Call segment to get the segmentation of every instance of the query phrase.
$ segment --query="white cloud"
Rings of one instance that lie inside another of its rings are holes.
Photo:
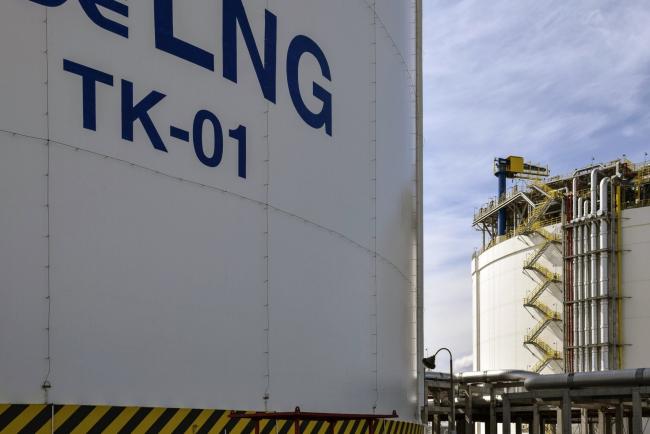
[[[519,154],[530,160],[548,164],[555,174],[564,173],[590,162],[593,155],[597,161],[607,161],[626,153],[629,158],[640,160],[650,148],[650,89],[646,89],[650,81],[650,3],[643,0],[618,1],[504,0],[436,0],[426,2],[424,19],[425,119],[425,345],[432,350],[449,345],[458,358],[471,354],[471,294],[470,261],[472,251],[481,241],[471,226],[473,210],[495,195],[496,185],[491,166],[493,157]]]
[[[473,366],[473,357],[470,353],[469,355],[466,355],[454,360],[454,370],[457,372],[462,372],[471,371]]]

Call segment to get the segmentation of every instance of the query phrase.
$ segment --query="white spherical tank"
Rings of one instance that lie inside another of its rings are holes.
[[[322,412],[399,413],[401,420],[416,421],[417,397],[414,255],[415,174],[414,9],[411,2],[376,1],[258,0],[135,1],[7,0],[0,5],[0,380],[0,403],[41,403],[262,410],[301,410]]]

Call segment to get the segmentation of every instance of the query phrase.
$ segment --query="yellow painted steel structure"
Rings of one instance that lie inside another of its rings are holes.
[[[71,405],[37,404],[32,405],[14,404],[0,404],[0,433],[5,434],[23,433],[27,434],[64,433],[193,433],[251,434],[255,432],[255,421],[246,419],[235,419],[229,417],[232,411],[227,410],[174,408]],[[379,420],[374,432],[378,434],[423,434],[423,426],[413,423],[388,420]],[[260,420],[259,434],[296,434],[294,421],[284,420]],[[369,428],[366,420],[347,420],[334,422],[333,434],[369,434]],[[301,421],[299,427],[300,434],[326,434],[331,432],[329,422],[321,421]]]
[[[539,372],[553,360],[561,360],[561,353],[553,348],[541,338],[541,333],[553,322],[558,322],[562,321],[560,313],[553,310],[539,299],[542,294],[550,285],[561,281],[561,277],[538,262],[550,246],[561,242],[560,236],[545,229],[546,223],[539,221],[553,202],[561,198],[561,192],[550,189],[545,183],[533,183],[548,196],[534,207],[527,220],[518,228],[517,232],[522,235],[529,235],[536,234],[541,236],[544,241],[536,247],[532,254],[527,257],[523,265],[523,269],[534,271],[541,279],[538,285],[526,295],[523,302],[524,308],[531,308],[540,314],[540,319],[530,332],[524,336],[524,345],[530,345],[540,350],[541,354],[538,362],[531,368],[535,372]]]
[[[523,157],[515,156],[510,156],[507,158],[509,165],[508,169],[512,172],[519,173],[525,172],[524,171],[524,159]]]

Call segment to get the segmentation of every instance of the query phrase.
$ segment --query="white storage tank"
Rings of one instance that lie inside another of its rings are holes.
[[[416,357],[415,184],[414,5],[411,1],[223,0],[171,1],[7,0],[0,5],[0,329],[0,419],[21,404],[85,405],[88,417],[110,414],[110,407],[91,406],[154,407],[161,414],[168,408],[288,411],[299,405],[303,411],[386,414],[396,410],[402,423],[418,420],[418,381]],[[52,407],[52,415],[82,410]],[[202,424],[212,415],[197,413]]]
[[[474,317],[474,366],[476,370],[511,369],[538,370],[544,373],[563,372],[563,361],[552,352],[561,352],[563,347],[563,328],[560,320],[563,300],[560,281],[550,282],[532,303],[526,303],[526,298],[544,283],[545,277],[532,267],[525,267],[528,260],[545,240],[541,235],[534,233],[510,238],[473,257],[472,266]],[[562,264],[561,244],[553,243],[535,263],[554,273],[561,274]],[[552,313],[558,313],[558,319],[544,322],[547,307]],[[556,224],[544,228],[547,233],[559,233],[560,227]],[[527,339],[536,328],[541,326],[537,339]],[[546,354],[544,344],[549,345],[552,351]]]
[[[620,355],[623,368],[635,368],[650,365],[650,345],[648,345],[647,331],[650,330],[650,312],[647,308],[650,304],[650,270],[648,266],[650,255],[650,206],[642,207],[623,210],[621,222],[621,295],[622,299],[620,316],[621,320],[621,338],[623,342],[630,344],[622,346]]]
[[[473,256],[474,368],[479,370],[500,369],[526,369],[538,372],[573,372],[641,368],[650,364],[650,349],[645,334],[650,327],[648,288],[650,277],[647,258],[650,254],[650,163],[635,164],[622,158],[608,163],[590,165],[571,174],[528,183],[524,189],[515,188],[480,209],[475,215],[474,226],[484,232],[484,247]],[[496,236],[498,212],[505,210],[505,234]]]

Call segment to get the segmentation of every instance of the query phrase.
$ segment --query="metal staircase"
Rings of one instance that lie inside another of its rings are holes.
[[[541,372],[551,361],[556,360],[562,360],[560,352],[554,349],[549,345],[537,337],[536,339],[531,339],[528,343],[534,346],[539,349],[543,356],[540,359],[531,369],[534,372]]]
[[[544,194],[544,199],[535,205],[525,221],[517,229],[517,234],[526,234],[537,231],[538,229],[542,229],[538,224],[541,218],[556,201],[561,197],[562,193],[552,189],[547,185],[540,182],[534,182],[532,185],[534,186]]]
[[[526,258],[523,265],[523,269],[534,271],[540,278],[539,284],[525,295],[523,302],[524,307],[533,309],[540,319],[524,338],[524,344],[532,346],[539,350],[539,361],[531,368],[535,372],[541,372],[552,360],[561,360],[561,354],[542,339],[541,334],[551,323],[561,321],[561,314],[540,301],[540,297],[552,284],[560,281],[560,276],[541,264],[540,259],[552,244],[561,243],[561,236],[544,229],[544,225],[540,220],[552,204],[560,197],[561,193],[552,190],[544,184],[536,183],[537,188],[545,194],[545,198],[533,208],[527,219],[517,230],[518,234],[523,235],[537,234],[543,239],[542,243],[536,246],[534,251]]]

